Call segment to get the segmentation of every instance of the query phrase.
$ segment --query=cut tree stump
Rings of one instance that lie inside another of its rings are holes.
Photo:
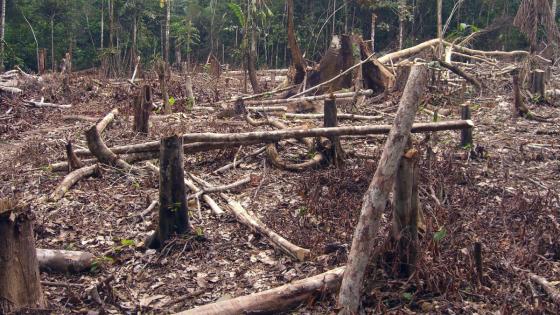
[[[469,128],[461,130],[461,147],[465,148],[474,146],[473,145],[473,128]],[[469,104],[467,103],[468,104],[463,104],[461,107],[461,118],[465,120],[470,120],[471,118],[471,112]]]
[[[393,126],[386,141],[383,152],[373,178],[364,196],[359,220],[354,233],[351,250],[348,256],[348,262],[340,290],[338,304],[341,309],[340,314],[350,315],[359,313],[362,283],[368,263],[374,248],[374,243],[379,227],[381,216],[385,208],[387,199],[393,185],[393,181],[401,158],[408,140],[419,103],[424,93],[427,83],[427,76],[428,72],[426,66],[415,65],[412,69],[406,86],[402,96]]]
[[[68,273],[77,273],[91,270],[96,258],[93,254],[87,252],[63,250],[41,249],[36,249],[39,268],[43,271],[47,272]]]
[[[532,94],[537,95],[542,99],[547,95],[545,94],[546,88],[545,71],[538,69],[533,71],[532,71],[530,75],[530,90]]]
[[[147,248],[159,249],[163,244],[173,233],[183,234],[189,231],[188,212],[184,177],[182,139],[176,135],[161,140],[160,155],[159,196],[159,221],[157,230],[146,242]]]
[[[149,120],[150,114],[152,107],[152,93],[150,85],[144,85],[141,89],[134,102],[134,122],[133,131],[147,135],[148,135],[149,131]]]
[[[0,313],[5,314],[16,312],[26,309],[46,308],[46,303],[42,291],[38,264],[32,223],[33,217],[29,206],[23,205],[17,205],[17,202],[9,199],[0,199]]]
[[[398,167],[393,190],[393,207],[392,238],[397,243],[399,275],[403,277],[408,277],[414,272],[416,264],[418,249],[418,216],[419,218],[418,185],[419,169],[416,164],[417,151],[411,148],[402,157]],[[407,147],[411,147],[410,140]]]
[[[192,80],[191,76],[187,75],[185,80],[186,94],[187,108],[194,108],[194,106],[196,106],[195,96],[194,96],[192,84]]]
[[[331,161],[335,166],[339,167],[344,164],[344,152],[340,140],[339,136],[329,136],[330,143],[330,147],[327,151],[327,159]],[[337,127],[338,124],[337,113],[336,99],[332,98],[324,101],[324,128],[333,127]]]

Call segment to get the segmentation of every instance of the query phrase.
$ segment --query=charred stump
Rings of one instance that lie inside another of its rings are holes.
[[[150,86],[144,85],[140,91],[134,103],[134,131],[140,133],[148,135],[149,131],[149,118],[151,110],[152,102],[152,94]]]
[[[46,304],[44,299],[40,282],[40,277],[35,245],[32,222],[33,217],[29,206],[20,206],[11,200],[0,200],[0,313],[5,314],[27,309],[45,308]]]
[[[160,248],[165,241],[173,234],[183,234],[187,232],[189,228],[188,217],[188,212],[184,179],[183,156],[183,142],[180,136],[175,135],[161,140],[160,149],[159,202],[159,221],[157,230],[146,243],[149,248],[156,249]]]

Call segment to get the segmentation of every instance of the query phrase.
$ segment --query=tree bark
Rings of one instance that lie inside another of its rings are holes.
[[[414,149],[409,149],[402,158],[399,164],[395,180],[393,191],[393,230],[392,239],[396,241],[398,253],[399,274],[403,277],[408,277],[414,272],[418,250],[417,246],[418,236],[418,178],[419,174],[416,162],[417,151]],[[407,146],[411,146],[410,140]]]
[[[257,60],[257,54],[256,50],[257,46],[256,20],[256,4],[257,0],[251,0],[251,7],[247,10],[251,13],[249,13],[249,17],[251,30],[251,38],[250,49],[247,57],[247,61],[249,77],[253,91],[253,93],[260,93],[261,89],[258,82],[256,66]]]
[[[546,83],[545,76],[545,71],[538,69],[531,72],[530,79],[531,80],[530,89],[531,93],[538,95],[541,99],[544,99],[545,95],[546,86],[545,81]]]
[[[39,51],[39,52],[38,71],[39,75],[43,75],[45,71],[46,55],[46,50],[43,48],[42,47]]]
[[[325,100],[333,96],[337,99],[345,99],[352,98],[356,95],[371,96],[374,94],[373,90],[369,89],[367,90],[360,90],[356,92],[331,93],[319,95],[302,97],[285,99],[257,100],[250,100],[244,101],[244,104],[248,106],[267,105],[272,105],[292,103],[299,102],[310,101],[314,101]]]
[[[513,117],[525,117],[530,114],[529,110],[526,106],[524,102],[523,96],[521,94],[521,89],[519,81],[519,70],[517,69],[511,72],[513,85],[514,99],[514,110]]]
[[[472,147],[473,143],[473,131],[472,127],[467,129],[461,130],[461,146],[465,148],[466,147]],[[471,118],[471,111],[469,105],[470,104],[465,104],[461,106],[461,118],[465,120],[470,120]]]
[[[104,46],[104,2],[106,1],[102,0],[101,1],[101,12],[100,31],[100,49],[103,50]]]
[[[294,5],[293,0],[287,0],[287,18],[288,46],[289,46],[293,64],[296,71],[293,81],[294,85],[303,82],[306,72],[306,63],[304,59],[298,44],[295,34],[293,16]]]
[[[164,59],[167,64],[170,64],[169,56],[170,44],[170,28],[171,8],[171,1],[173,0],[166,0],[166,11],[165,32],[165,48]]]
[[[83,167],[70,172],[51,194],[49,197],[49,201],[53,201],[54,202],[62,199],[68,190],[81,179],[90,176],[100,176],[100,169],[98,165],[94,165]]]
[[[14,202],[10,200],[0,200],[0,313],[6,314],[26,309],[42,308],[46,307],[46,303],[44,299],[40,282],[40,277],[36,253],[32,222],[33,217],[29,206],[19,206]]]
[[[73,170],[78,169],[83,167],[84,165],[79,159],[75,153],[73,149],[72,142],[71,143],[70,139],[66,145],[66,152],[68,164],[68,173],[69,173]]]
[[[329,136],[330,143],[330,147],[327,154],[327,158],[336,166],[339,167],[344,164],[344,152],[338,136]],[[337,111],[336,100],[333,98],[324,101],[324,124],[323,124],[325,128],[332,127],[337,127],[338,125]]]
[[[437,2],[437,37],[439,40],[438,50],[437,53],[437,57],[440,58],[443,53],[443,41],[442,20],[442,1],[444,0],[436,0]]]
[[[371,36],[370,41],[371,39],[371,49],[374,54],[375,52],[375,32],[377,16],[375,13],[372,13],[371,18]]]
[[[140,133],[147,135],[149,134],[149,119],[152,105],[151,94],[152,94],[150,85],[144,85],[137,96],[134,103],[134,109],[135,113],[134,118],[134,131]]]
[[[160,155],[159,196],[159,221],[157,230],[146,243],[149,248],[159,249],[163,244],[173,233],[183,234],[189,231],[188,217],[188,210],[184,179],[182,139],[178,136],[172,136],[161,140]]]
[[[108,165],[115,166],[122,169],[127,172],[133,172],[138,173],[138,170],[134,169],[132,166],[112,152],[105,144],[100,136],[100,135],[96,126],[92,126],[86,133],[87,144],[90,151],[100,162]]]
[[[410,76],[401,99],[393,127],[390,132],[377,168],[373,178],[363,200],[360,218],[355,230],[348,262],[340,290],[338,304],[341,308],[340,314],[357,314],[360,306],[363,278],[374,246],[374,242],[378,231],[380,218],[386,204],[400,160],[409,137],[418,106],[427,84],[427,68],[417,65],[412,68]]]
[[[185,85],[186,90],[187,106],[189,108],[193,108],[195,105],[196,107],[196,102],[195,97],[193,92],[192,79],[190,75],[188,75],[186,76]]]

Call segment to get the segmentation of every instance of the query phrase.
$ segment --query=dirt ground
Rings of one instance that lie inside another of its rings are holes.
[[[98,259],[91,271],[79,274],[40,273],[48,305],[44,313],[165,314],[272,288],[344,265],[364,193],[370,181],[383,147],[385,136],[354,137],[341,140],[348,155],[343,168],[328,167],[300,172],[290,172],[274,169],[262,154],[249,159],[236,168],[218,176],[211,172],[260,147],[250,146],[185,155],[185,170],[215,184],[228,184],[250,174],[257,175],[258,182],[228,193],[273,230],[295,244],[311,250],[311,259],[300,263],[274,248],[267,240],[236,221],[218,194],[212,195],[227,213],[218,219],[202,203],[202,217],[198,217],[195,202],[190,210],[193,233],[170,240],[161,251],[145,250],[141,245],[157,224],[157,210],[142,218],[138,215],[157,197],[158,181],[157,176],[125,174],[108,166],[101,166],[104,177],[81,180],[58,202],[38,201],[53,191],[66,174],[51,171],[49,164],[65,160],[65,141],[72,140],[77,148],[87,148],[84,132],[93,122],[68,119],[69,114],[100,118],[115,107],[121,113],[102,135],[108,145],[139,143],[175,133],[202,132],[235,132],[256,130],[239,118],[217,118],[217,114],[204,111],[190,111],[180,101],[174,105],[175,115],[164,119],[153,119],[148,138],[132,132],[132,101],[138,90],[123,81],[108,81],[91,74],[75,74],[71,81],[71,91],[64,95],[58,77],[46,75],[42,82],[26,85],[23,96],[0,94],[0,196],[30,200],[36,217],[35,231],[38,248],[91,251]],[[409,278],[398,278],[387,254],[377,258],[369,273],[364,304],[367,313],[516,314],[559,314],[560,310],[539,287],[530,283],[528,273],[535,273],[551,281],[560,281],[560,104],[555,99],[546,104],[528,104],[531,110],[550,121],[542,122],[512,117],[511,77],[490,75],[480,78],[488,83],[483,93],[462,93],[440,84],[431,84],[416,121],[433,121],[432,111],[437,110],[442,120],[459,118],[459,103],[469,99],[471,104],[475,143],[474,148],[460,148],[458,131],[414,135],[414,145],[420,152],[420,198],[426,227],[420,232],[421,248],[417,271]],[[226,99],[242,90],[238,79],[214,79],[205,73],[194,76],[194,90],[198,104]],[[399,95],[390,95],[380,102],[362,104],[356,112],[365,115],[385,115],[379,123],[390,124],[398,104]],[[335,312],[335,296],[325,293],[320,300],[309,301],[289,313],[298,314],[329,314]],[[42,109],[25,106],[22,100],[42,97],[54,103],[74,104],[71,109]],[[306,159],[307,152],[295,143],[280,149],[281,156],[294,162]],[[472,254],[474,242],[481,242],[484,277],[480,281],[476,276]],[[110,276],[114,276],[109,286],[100,289],[101,305],[86,294],[87,288]],[[390,229],[391,205],[385,211],[379,238],[380,247]],[[170,95],[177,99],[185,96],[181,77],[174,77]],[[281,119],[290,126],[320,126],[321,120]],[[556,71],[550,86],[560,88],[560,80]],[[342,121],[341,125],[357,125],[365,122]],[[155,80],[147,80],[154,88],[158,86]]]

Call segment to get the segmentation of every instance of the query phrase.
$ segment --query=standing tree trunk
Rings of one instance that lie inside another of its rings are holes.
[[[135,63],[137,59],[137,26],[138,12],[136,8],[136,6],[134,10],[133,24],[132,35],[131,56],[131,69],[135,69],[136,66]]]
[[[371,20],[371,42],[372,52],[375,53],[375,31],[377,15],[374,13],[372,13]]]
[[[1,11],[0,32],[0,71],[4,71],[4,49],[5,29],[5,18],[6,4],[6,0],[2,0]]]
[[[51,69],[54,73],[56,69],[55,63],[54,46],[54,19],[55,15],[54,14],[50,16],[51,35]]]
[[[38,61],[38,71],[39,75],[43,75],[45,71],[46,55],[46,49],[42,48],[39,50]]]
[[[109,18],[109,46],[107,47],[112,48],[113,48],[114,27],[114,0],[108,0]]]
[[[161,140],[160,151],[159,208],[159,221],[157,230],[146,243],[149,248],[158,249],[173,233],[182,234],[187,233],[189,228],[188,217],[188,212],[184,180],[183,157],[183,142],[180,136],[175,135]]]
[[[556,21],[557,5],[557,0],[552,0],[551,11],[553,20]]]
[[[344,163],[344,153],[338,136],[329,137],[330,147],[327,155],[334,165],[338,167],[342,166]],[[337,127],[338,123],[337,116],[337,109],[336,100],[333,98],[324,100],[324,127]]]
[[[162,96],[163,101],[164,113],[167,114],[171,114],[172,112],[171,104],[169,102],[169,97],[168,93],[167,82],[169,74],[169,68],[167,63],[163,61],[160,60],[160,61],[157,68],[158,68],[158,74]]]
[[[167,0],[166,3],[166,12],[165,33],[165,49],[164,58],[165,62],[169,64],[170,63],[169,59],[170,41],[170,28],[171,8],[171,0]]]
[[[403,46],[404,36],[404,27],[406,16],[406,0],[399,0],[399,8],[398,6],[399,14],[399,46],[398,51],[402,50]]]
[[[393,184],[393,180],[408,139],[417,109],[427,83],[427,67],[417,65],[412,68],[409,79],[402,96],[394,123],[386,142],[377,168],[369,187],[364,196],[359,220],[354,233],[351,250],[348,256],[348,262],[340,290],[338,304],[341,308],[340,314],[346,315],[357,314],[359,310],[363,278],[372,253],[379,226],[380,219]]]
[[[187,104],[187,108],[193,108],[195,105],[195,99],[193,91],[192,83],[192,79],[190,75],[187,75],[186,77],[185,84],[186,90]]]
[[[102,0],[101,3],[101,9],[100,34],[100,49],[102,50],[104,47],[104,0]]]
[[[439,44],[437,54],[438,58],[440,58],[442,53],[443,53],[443,41],[442,20],[442,0],[436,0],[437,2],[437,36],[439,40]]]
[[[251,0],[251,6],[248,11],[251,30],[251,39],[250,50],[248,54],[247,62],[249,77],[253,91],[253,93],[257,94],[261,92],[257,76],[256,64],[257,60],[257,55],[256,48],[257,44],[256,21],[256,0]]]
[[[41,287],[39,270],[37,258],[32,223],[32,214],[29,206],[17,206],[12,200],[0,200],[0,314],[17,313],[18,310],[44,308],[46,306]]]
[[[294,7],[293,0],[287,0],[287,26],[288,45],[290,49],[293,64],[296,71],[293,81],[294,84],[298,84],[303,81],[306,73],[306,63],[300,50],[295,34],[293,16],[293,11]]]
[[[134,108],[135,112],[134,117],[134,131],[142,134],[148,135],[149,131],[149,118],[151,110],[152,105],[151,94],[151,89],[149,85],[144,85],[141,90],[136,99],[134,103]]]

